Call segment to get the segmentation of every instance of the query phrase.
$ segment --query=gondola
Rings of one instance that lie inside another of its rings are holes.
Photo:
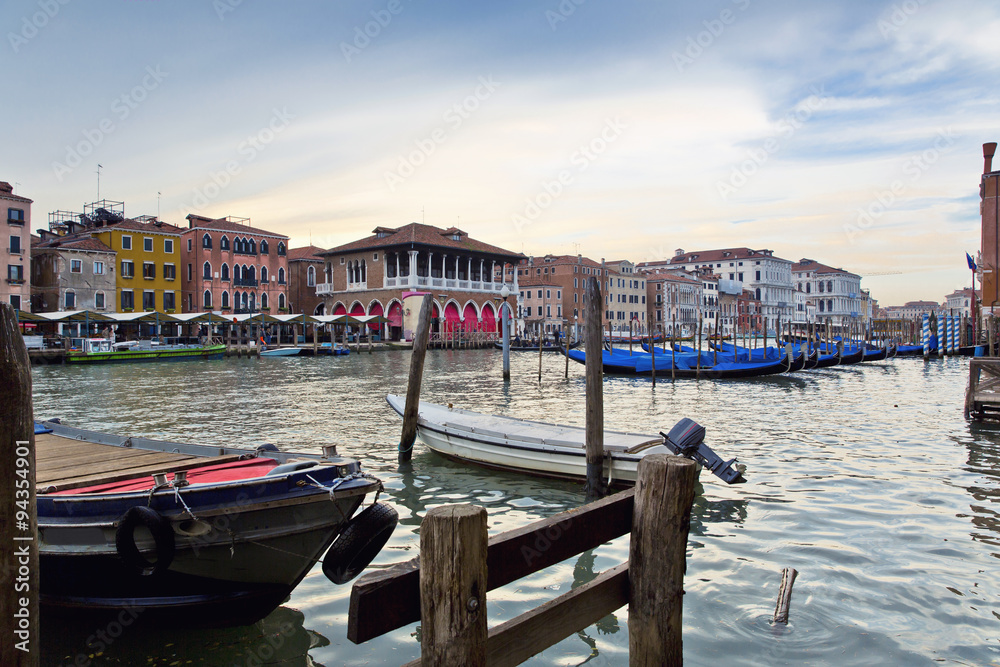
[[[538,352],[539,348],[537,343],[533,345],[527,344],[516,344],[512,341],[509,347],[510,351],[519,352]],[[544,344],[541,346],[542,352],[558,352],[564,349],[562,345]],[[570,344],[568,348],[573,349],[579,347],[583,341],[578,341]],[[499,341],[494,341],[494,347],[498,349],[503,349],[503,344]]]

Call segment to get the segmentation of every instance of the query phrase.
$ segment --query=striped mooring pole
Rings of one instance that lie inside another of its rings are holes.
[[[955,354],[956,350],[955,337],[956,330],[955,329],[955,317],[950,315],[948,316],[948,351],[950,356]]]
[[[930,315],[925,313],[922,320],[922,335],[923,355],[926,360],[929,356],[930,352],[930,330],[929,326],[930,322]]]
[[[946,316],[942,315],[938,315],[938,327],[937,338],[938,342],[937,346],[938,356],[944,356],[946,345]]]

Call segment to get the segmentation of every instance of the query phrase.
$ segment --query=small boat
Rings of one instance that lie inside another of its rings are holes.
[[[260,356],[265,357],[274,357],[297,356],[302,350],[302,348],[296,347],[276,347],[278,348],[264,349],[260,351]]]
[[[319,345],[319,353],[327,355],[348,355],[350,351],[349,347],[343,343],[335,343],[325,342]]]
[[[54,420],[36,425],[37,469],[36,475],[41,588],[40,603],[52,614],[102,614],[127,609],[172,624],[248,625],[264,617],[281,604],[317,561],[323,560],[323,572],[335,583],[345,583],[367,565],[390,537],[397,520],[395,509],[377,502],[358,512],[366,496],[381,491],[381,481],[363,472],[357,460],[336,455],[335,447],[326,447],[324,456],[280,452],[271,444],[253,450],[168,442],[117,436],[71,428]]]
[[[105,338],[71,339],[71,347],[66,356],[66,362],[73,364],[154,361],[188,360],[197,359],[221,359],[224,355],[226,348],[225,344],[209,345],[164,345],[152,340],[127,341],[115,343]]]
[[[743,379],[792,372],[803,369],[807,360],[803,354],[790,358],[783,354],[780,358],[760,361],[734,361],[721,358],[716,362],[712,352],[697,353],[693,352],[656,352],[654,361],[650,353],[616,350],[612,351],[602,350],[602,361],[604,372],[610,374],[639,375],[652,376],[654,362],[656,377],[672,377],[680,379]],[[582,365],[586,363],[586,351],[569,350],[568,356]]]
[[[584,428],[479,413],[420,401],[418,408],[417,435],[432,450],[446,457],[491,468],[517,471],[539,476],[577,480],[586,480],[586,432]],[[604,430],[604,473],[610,485],[633,485],[637,477],[637,466],[642,457],[654,453],[672,453],[690,457],[730,484],[743,482],[743,466],[737,466],[735,459],[724,461],[703,443],[705,429],[689,419],[682,419],[668,434],[650,435]],[[389,394],[386,399],[391,408],[402,417],[405,409],[405,397]]]
[[[518,345],[512,340],[509,347],[509,351],[526,352],[539,352],[539,347],[537,342],[533,345],[523,341]],[[562,344],[543,343],[541,347],[542,351],[547,352],[558,352],[564,349]],[[573,349],[578,347],[582,344],[582,340],[569,344],[569,349]],[[498,349],[503,349],[503,345],[501,341],[495,341],[494,346]]]

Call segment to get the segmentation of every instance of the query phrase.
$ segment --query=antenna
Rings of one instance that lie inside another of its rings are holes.
[[[421,210],[422,218],[422,224],[425,224],[425,209],[423,205]]]
[[[97,166],[98,168],[96,172],[97,174],[97,201],[100,201],[100,171],[103,165],[99,164]]]
[[[17,190],[17,186],[21,185],[20,184],[19,182],[15,182],[14,185],[14,194],[16,194]]]
[[[158,195],[157,202],[157,218],[159,221],[160,217],[160,198],[162,193],[159,190],[157,194]]]

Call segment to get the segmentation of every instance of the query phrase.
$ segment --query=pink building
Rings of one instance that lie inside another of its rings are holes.
[[[288,237],[249,226],[249,219],[231,217],[214,219],[192,214],[187,216],[189,228],[182,233],[183,288],[182,303],[183,312],[214,311],[248,312],[269,311],[277,313],[286,310],[288,302]]]
[[[0,199],[6,210],[6,245],[0,247],[0,251],[4,257],[5,280],[0,283],[0,300],[10,303],[15,309],[30,310],[30,299],[31,291],[29,266],[31,209],[32,200],[13,193],[13,188],[8,182],[0,182]]]

